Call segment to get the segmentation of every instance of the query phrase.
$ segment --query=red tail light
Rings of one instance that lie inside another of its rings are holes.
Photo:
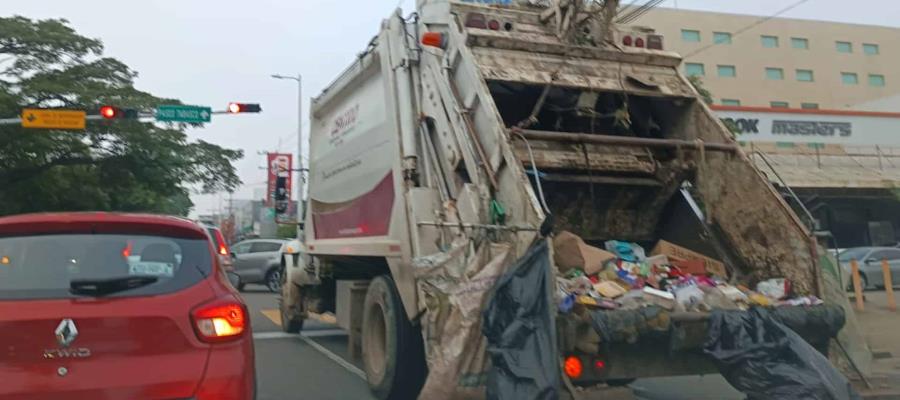
[[[573,379],[577,379],[582,375],[583,371],[583,365],[581,361],[578,357],[574,356],[568,356],[564,361],[564,371],[569,378]]]
[[[248,327],[247,312],[243,305],[231,299],[217,301],[203,305],[193,310],[191,314],[197,336],[202,341],[211,343],[235,340],[241,337]]]
[[[594,367],[597,372],[602,372],[606,367],[606,363],[602,360],[598,359],[594,361]]]
[[[488,28],[492,30],[499,30],[500,28],[500,22],[496,20],[490,20],[488,23]]]
[[[622,40],[624,46],[632,46],[633,42],[633,40],[631,36],[624,36]]]
[[[487,29],[487,22],[484,14],[477,13],[471,13],[467,15],[465,25],[466,27],[473,28]]]
[[[229,255],[230,251],[227,245],[224,237],[220,230],[216,229],[214,232],[216,237],[216,241],[219,245],[217,250],[220,255]]]
[[[638,38],[636,39],[635,40],[635,47],[641,48],[645,47],[645,42],[643,38]]]

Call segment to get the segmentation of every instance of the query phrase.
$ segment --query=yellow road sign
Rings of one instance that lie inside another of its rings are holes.
[[[73,110],[30,109],[22,109],[21,120],[22,128],[55,129],[80,130],[85,129],[85,122],[86,112]]]

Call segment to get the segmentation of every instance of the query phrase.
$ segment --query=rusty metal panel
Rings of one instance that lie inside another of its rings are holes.
[[[559,56],[493,48],[473,47],[472,51],[485,79],[498,81],[517,82],[539,85],[543,85],[551,83],[555,86],[581,88],[599,91],[628,92],[635,95],[678,97],[693,97],[692,89],[683,82],[672,68],[610,61],[599,62],[591,59]]]
[[[535,163],[539,169],[597,171],[653,175],[656,171],[656,164],[653,158],[646,150],[632,147],[610,146],[554,142],[550,141],[529,140],[535,159]],[[514,151],[518,159],[522,161],[526,168],[530,170],[530,158],[525,144],[521,141],[514,141]]]

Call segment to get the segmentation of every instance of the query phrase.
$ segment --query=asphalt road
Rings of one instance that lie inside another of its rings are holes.
[[[315,320],[306,321],[302,335],[289,335],[281,332],[275,294],[268,292],[263,286],[249,285],[243,294],[251,312],[251,320],[256,346],[256,360],[259,400],[342,400],[346,399],[361,400],[374,399],[369,392],[360,361],[351,359],[347,351],[347,336],[333,324]],[[631,385],[631,391],[586,396],[585,400],[597,398],[612,400],[741,400],[745,397],[734,390],[718,375],[707,376],[649,379],[638,380]]]

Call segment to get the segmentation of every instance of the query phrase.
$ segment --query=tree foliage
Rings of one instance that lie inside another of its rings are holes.
[[[706,104],[710,105],[714,103],[712,95],[705,87],[702,80],[699,76],[695,75],[688,76],[688,80],[692,85],[701,97]]]
[[[26,130],[17,125],[0,125],[0,215],[40,211],[114,210],[151,212],[186,215],[192,206],[189,196],[192,190],[208,193],[231,190],[241,184],[232,163],[244,156],[240,150],[229,150],[207,142],[189,140],[185,132],[188,125],[119,120],[115,121],[88,121],[86,131]],[[104,56],[101,41],[78,35],[64,19],[33,20],[17,16],[0,19],[0,118],[15,118],[23,108],[61,108],[85,110],[94,114],[103,103],[146,110],[162,104],[181,104],[176,100],[156,97],[133,87],[137,73],[118,60]]]

